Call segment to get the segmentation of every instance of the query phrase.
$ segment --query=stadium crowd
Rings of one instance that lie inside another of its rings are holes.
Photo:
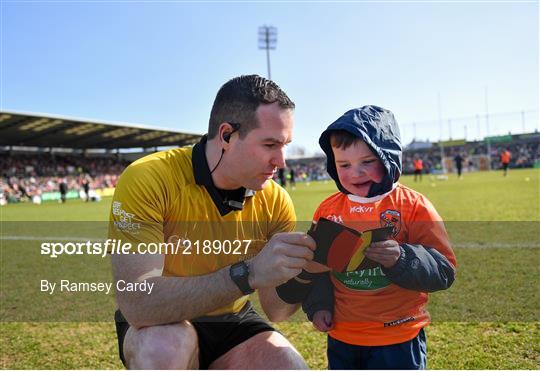
[[[60,192],[63,187],[65,192],[75,191],[88,198],[88,189],[95,190],[115,187],[119,176],[130,162],[113,156],[95,157],[88,157],[72,155],[31,154],[11,155],[4,153],[0,155],[0,204],[30,201],[40,203],[43,193]],[[531,140],[506,143],[492,143],[490,147],[491,169],[502,169],[500,154],[507,149],[511,155],[509,168],[525,168],[540,165],[540,141],[535,137]],[[326,161],[324,157],[312,157],[314,158],[292,159],[287,161],[288,168],[284,173],[285,182],[276,175],[275,180],[281,183],[305,182],[329,179],[326,169]],[[403,174],[414,174],[414,160],[420,158],[423,162],[423,174],[442,172],[441,150],[436,144],[429,148],[403,151]],[[488,156],[485,142],[468,142],[463,145],[444,148],[444,156],[451,161],[458,155],[462,157],[469,171],[479,170],[477,163],[471,160],[479,156]]]
[[[83,192],[88,197],[88,192],[85,192],[85,184],[87,184],[87,189],[94,189],[114,188],[120,174],[130,162],[110,157],[88,157],[69,155],[31,154],[16,155],[0,154],[0,203],[14,203],[24,201],[33,201],[40,204],[42,195],[49,192],[60,192],[64,186],[66,191],[72,191]]]
[[[501,143],[491,144],[490,149],[490,163],[491,169],[499,169],[502,167],[500,157],[501,153],[506,149],[511,153],[510,168],[529,168],[533,167],[540,162],[540,140],[532,141],[512,143]],[[423,173],[428,174],[442,170],[441,151],[440,146],[432,146],[431,148],[415,150],[404,151],[403,156],[403,174],[414,174],[414,158],[421,158],[424,166]],[[471,160],[478,156],[487,156],[488,151],[487,146],[484,142],[469,142],[463,145],[448,147],[443,148],[445,158],[454,159],[459,154],[471,168],[471,170],[479,170],[478,165]]]
[[[501,169],[502,165],[500,156],[505,149],[511,153],[510,168],[529,168],[540,165],[540,142],[537,137],[536,140],[518,142],[490,144],[490,155],[491,169]],[[414,174],[414,160],[418,158],[423,160],[423,174],[441,173],[443,169],[441,158],[441,148],[435,145],[430,148],[404,151],[402,162],[404,174]],[[306,159],[287,160],[287,164],[295,178],[295,182],[319,180],[328,180],[329,176],[326,172],[326,160],[323,156]],[[481,169],[477,161],[472,161],[477,157],[487,157],[487,145],[483,142],[467,142],[466,144],[444,148],[444,156],[452,162],[458,155],[462,157],[469,171],[476,171]],[[287,183],[291,181],[290,175],[286,179]],[[275,180],[283,183],[276,176]],[[453,169],[446,169],[453,172]]]

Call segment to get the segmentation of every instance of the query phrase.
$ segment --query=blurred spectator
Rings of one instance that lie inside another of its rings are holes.
[[[502,150],[500,156],[502,168],[503,168],[504,176],[507,176],[507,173],[511,158],[511,153],[508,148],[506,148]]]
[[[422,180],[423,164],[423,160],[417,155],[416,154],[413,160],[414,172],[414,179],[415,183],[417,180],[418,175],[421,182]]]
[[[282,187],[286,187],[286,179],[285,170],[284,168],[280,168],[278,171],[278,175],[279,183]]]
[[[64,177],[64,179],[59,179],[58,181],[59,185],[59,189],[61,197],[60,201],[63,203],[65,203],[68,189],[67,185],[67,181]]]
[[[290,182],[292,188],[295,189],[296,185],[295,171],[293,167],[291,167],[290,170],[289,174]]]
[[[463,156],[459,153],[454,157],[455,167],[456,165],[457,174],[460,179],[462,178],[462,169],[463,163],[465,160]]]

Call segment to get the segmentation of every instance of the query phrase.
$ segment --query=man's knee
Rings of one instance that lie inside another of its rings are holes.
[[[188,322],[184,322],[180,324],[147,327],[137,330],[132,327],[128,330],[124,343],[124,354],[128,368],[133,369],[179,369],[198,368],[198,341],[197,334],[192,324]]]
[[[280,333],[274,332],[272,335],[273,341],[273,346],[275,350],[276,354],[276,359],[273,367],[276,369],[283,369],[300,370],[309,369],[304,359],[292,344],[282,335]]]
[[[307,365],[302,357],[287,339],[282,335],[275,331],[266,331],[258,334],[238,345],[212,363],[210,368],[215,369],[308,369]]]
[[[303,357],[297,352],[295,348],[291,346],[292,347],[285,347],[279,348],[276,352],[276,360],[273,362],[276,362],[273,368],[276,369],[304,370],[309,369]]]

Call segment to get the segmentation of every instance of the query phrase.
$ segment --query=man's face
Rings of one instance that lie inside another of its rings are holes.
[[[367,195],[372,184],[381,182],[385,173],[384,167],[378,157],[372,153],[369,147],[362,141],[357,141],[346,149],[334,147],[332,147],[337,171],[340,182],[345,189],[355,195],[363,197]]]
[[[227,168],[231,170],[228,175],[241,186],[254,190],[261,190],[268,180],[272,179],[274,172],[279,168],[285,167],[285,146],[292,140],[293,118],[293,111],[289,109],[281,109],[277,103],[259,105],[256,114],[259,126],[248,133],[245,138],[241,139],[236,134],[231,138],[227,158]]]

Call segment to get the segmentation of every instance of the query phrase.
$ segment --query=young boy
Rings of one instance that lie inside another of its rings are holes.
[[[456,260],[441,218],[427,198],[415,191],[398,183],[402,164],[402,151],[398,126],[391,111],[375,106],[365,106],[347,112],[323,132],[319,142],[327,157],[327,169],[340,191],[323,201],[315,212],[314,221],[322,217],[341,223],[360,232],[387,226],[392,226],[392,236],[385,241],[372,243],[363,251],[364,259],[355,271],[323,273],[314,279],[313,288],[303,304],[303,309],[318,330],[329,333],[327,350],[330,369],[426,369],[426,342],[423,328],[431,321],[426,309],[429,292],[447,289],[454,280]]]

